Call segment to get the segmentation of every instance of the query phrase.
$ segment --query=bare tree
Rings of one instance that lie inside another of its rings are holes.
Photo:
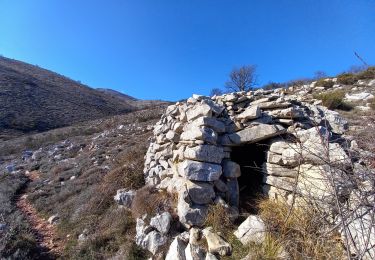
[[[246,65],[239,68],[234,68],[229,75],[230,79],[225,85],[226,88],[231,91],[248,91],[254,88],[257,84],[257,82],[256,65]]]
[[[314,73],[314,79],[317,80],[324,78],[326,78],[329,76],[323,71],[319,70],[315,72]]]
[[[215,96],[215,95],[219,96],[223,94],[223,91],[221,89],[217,88],[213,88],[210,93],[210,96]]]

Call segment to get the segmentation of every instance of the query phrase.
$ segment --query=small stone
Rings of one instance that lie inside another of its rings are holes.
[[[189,243],[193,245],[199,245],[200,243],[201,237],[201,233],[200,229],[193,227],[189,230],[190,239],[189,237]]]
[[[124,189],[119,189],[118,191],[117,189],[117,193],[114,197],[114,199],[118,205],[124,206],[126,208],[130,209],[134,198],[137,191]]]
[[[53,215],[48,219],[48,223],[50,224],[54,224],[61,218],[57,215]]]
[[[171,225],[172,217],[170,213],[168,212],[164,212],[164,213],[156,215],[155,217],[151,218],[150,225],[155,228],[162,234],[164,234],[164,235],[168,233]]]
[[[185,254],[186,260],[203,260],[205,257],[205,253],[206,253],[204,249],[203,249],[198,245],[194,245],[189,243],[186,248],[185,250]]]
[[[225,241],[225,240],[215,233],[213,231],[212,227],[208,227],[203,230],[203,234],[205,237],[208,245],[208,249],[209,253],[216,254],[223,256],[227,255],[231,255],[232,249],[231,245]]]
[[[234,233],[234,234],[241,242],[241,243],[245,245],[251,242],[257,243],[259,244],[263,242],[265,238],[265,227],[264,223],[258,216],[254,215],[250,215],[238,228]]]

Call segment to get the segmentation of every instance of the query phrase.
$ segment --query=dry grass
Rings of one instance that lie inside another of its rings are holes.
[[[132,213],[135,218],[139,218],[147,214],[148,218],[158,213],[168,211],[174,216],[176,212],[173,212],[173,208],[176,208],[177,202],[177,196],[164,191],[159,191],[152,187],[146,186],[138,190],[132,204]]]
[[[231,234],[234,226],[231,220],[230,220],[227,208],[220,204],[216,204],[214,205],[210,205],[206,219],[204,225],[208,227],[212,227],[214,231],[221,234],[222,236],[227,237]]]
[[[344,255],[344,251],[340,240],[340,236],[333,232],[327,232],[327,224],[322,215],[311,207],[302,207],[294,208],[290,212],[290,206],[283,202],[270,200],[264,200],[259,203],[260,215],[265,222],[268,234],[273,239],[277,238],[278,243],[284,248],[292,259],[342,259]]]

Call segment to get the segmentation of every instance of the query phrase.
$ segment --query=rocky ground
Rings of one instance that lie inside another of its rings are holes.
[[[152,127],[163,111],[164,107],[155,108],[86,123],[14,140],[13,145],[9,142],[1,145],[4,150],[12,147],[11,152],[1,158],[2,162],[0,168],[2,178],[0,181],[1,195],[12,200],[1,205],[0,212],[2,217],[1,222],[1,231],[3,235],[1,239],[0,250],[2,257],[21,257],[25,259],[30,259],[63,256],[73,257],[81,252],[75,250],[73,244],[79,240],[84,241],[86,236],[93,235],[95,227],[101,224],[90,226],[82,215],[84,211],[91,210],[92,217],[102,217],[111,205],[106,202],[100,212],[93,213],[96,209],[82,209],[92,200],[100,204],[101,200],[108,199],[112,202],[117,188],[102,191],[101,182],[112,174],[117,176],[126,165],[130,165],[132,161],[127,161],[123,159],[145,153]],[[9,183],[16,180],[20,183],[14,187],[9,187]],[[95,254],[95,248],[81,254]],[[29,244],[25,245],[25,238],[22,232],[27,234]],[[87,129],[89,126],[92,130],[88,132],[83,132],[78,129]],[[118,179],[118,189],[125,182]],[[108,245],[104,241],[100,248],[104,248]],[[143,154],[137,158],[143,161]],[[38,143],[42,144],[40,148],[36,149]],[[9,194],[4,194],[9,190]],[[62,139],[56,142],[58,138]]]

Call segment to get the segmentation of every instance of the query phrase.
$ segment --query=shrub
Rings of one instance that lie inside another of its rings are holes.
[[[343,101],[343,100],[345,96],[345,92],[340,90],[336,90],[338,91],[332,91],[316,95],[314,95],[314,98],[321,100],[322,100],[322,104],[328,108],[329,109],[337,109],[348,110],[353,109],[351,105]]]
[[[315,86],[320,87],[324,87],[326,89],[332,88],[334,84],[334,82],[330,80],[320,79],[319,79],[316,84]]]
[[[337,81],[339,84],[348,85],[352,85],[358,81],[356,80],[358,80],[356,75],[348,73],[344,73],[339,75],[338,74]]]
[[[371,67],[369,67],[365,70],[357,74],[357,78],[360,79],[375,79],[375,66]]]

